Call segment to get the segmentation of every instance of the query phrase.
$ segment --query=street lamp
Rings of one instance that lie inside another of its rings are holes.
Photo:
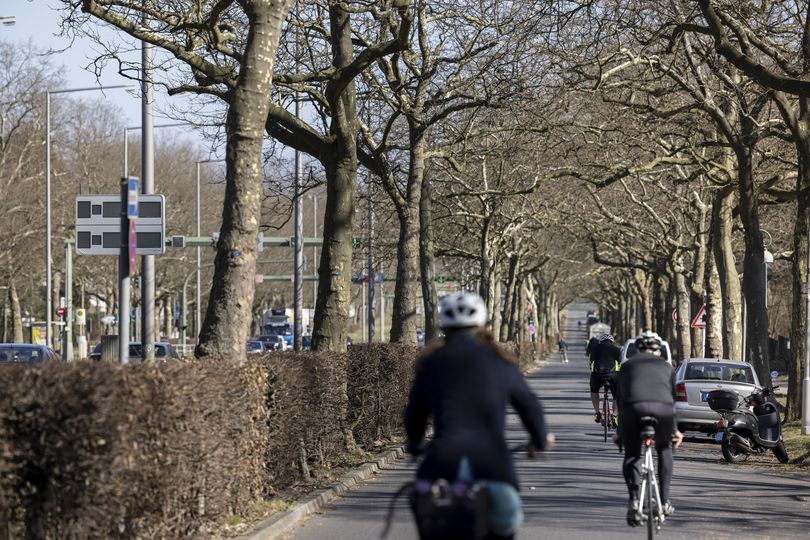
[[[0,16],[0,23],[1,23],[5,26],[13,26],[16,22],[16,17],[14,16]]]
[[[51,347],[52,313],[53,308],[52,301],[52,259],[51,242],[52,232],[51,209],[51,172],[50,161],[51,157],[50,144],[51,139],[50,122],[50,103],[52,94],[60,94],[107,90],[123,88],[130,90],[136,89],[131,85],[110,85],[70,89],[54,90],[45,91],[46,139],[45,149],[46,155],[46,184],[45,188],[46,208],[46,326],[45,330],[46,344]]]
[[[201,326],[201,274],[200,270],[201,264],[201,249],[199,245],[196,248],[195,309],[195,331],[197,335],[195,342],[198,342]],[[196,161],[196,235],[199,239],[201,235],[201,213],[200,209],[201,175],[201,164],[214,163],[221,163],[227,161],[224,159],[208,159]]]
[[[128,133],[131,131],[137,131],[142,129],[142,126],[124,127],[124,143],[123,166],[123,176],[128,178]],[[189,126],[196,129],[198,127],[196,124],[185,122],[180,123],[164,124],[153,126],[153,129],[180,127]]]

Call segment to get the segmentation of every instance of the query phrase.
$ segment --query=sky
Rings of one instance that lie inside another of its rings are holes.
[[[98,79],[87,67],[96,56],[97,46],[88,38],[78,38],[71,43],[70,39],[60,36],[60,16],[57,10],[61,3],[57,0],[0,0],[0,16],[16,16],[16,23],[12,26],[0,25],[0,39],[20,43],[32,42],[38,49],[60,51],[53,56],[54,64],[62,67],[66,88],[94,87],[100,85],[134,84],[117,73],[114,64],[107,65]],[[95,98],[102,96],[120,108],[128,126],[139,126],[141,122],[141,104],[139,98],[123,89],[116,89],[103,92],[90,92],[84,95]],[[176,122],[176,120],[162,120],[159,116],[159,110],[168,108],[169,100],[176,103],[179,98],[169,98],[165,92],[160,92],[156,87],[155,96],[155,125]],[[107,41],[122,41],[122,34],[114,29],[99,27],[101,36]],[[199,140],[206,153],[209,146],[192,129],[190,138]],[[135,53],[135,58],[139,58],[139,53]],[[159,140],[157,132],[155,140]]]

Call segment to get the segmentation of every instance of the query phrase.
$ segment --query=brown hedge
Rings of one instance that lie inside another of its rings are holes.
[[[4,367],[0,372],[0,521],[8,527],[0,536],[40,538],[175,538],[192,536],[199,531],[201,524],[241,510],[260,495],[265,484],[264,449],[267,445],[265,401],[266,373],[255,365],[239,365],[211,361],[192,364],[166,364],[159,366],[123,366],[81,363],[30,368]]]
[[[356,344],[348,348],[348,381],[349,419],[356,442],[366,448],[373,447],[376,441],[388,441],[402,433],[402,418],[414,372],[414,365],[420,351],[417,347],[397,344]]]

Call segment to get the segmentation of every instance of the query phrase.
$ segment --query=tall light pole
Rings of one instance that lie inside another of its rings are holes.
[[[0,16],[0,23],[5,26],[13,26],[16,22],[16,17],[14,16]]]
[[[123,128],[124,141],[123,164],[123,177],[129,177],[128,168],[128,133],[131,131],[140,131],[143,126],[131,126]],[[194,124],[186,122],[181,123],[163,124],[153,126],[153,129],[183,127],[187,126],[195,128],[198,127]]]
[[[142,41],[142,65],[141,69],[142,103],[141,189],[144,195],[153,194],[155,189],[154,182],[154,150],[153,127],[153,46],[146,41]],[[155,259],[153,254],[141,257],[142,299],[141,311],[142,315],[141,334],[143,362],[150,363],[154,362],[155,322]],[[143,22],[144,27],[149,27],[149,19],[144,13]]]
[[[195,342],[198,340],[201,327],[202,318],[201,313],[201,247],[197,245],[196,250],[195,307],[195,331],[197,335]],[[201,212],[200,208],[201,204],[201,164],[226,162],[224,159],[208,159],[196,161],[196,236],[201,237]]]
[[[47,346],[52,346],[52,314],[53,308],[52,289],[52,252],[51,248],[52,234],[51,195],[51,148],[50,109],[51,95],[117,89],[121,88],[134,89],[132,85],[110,85],[108,86],[101,86],[69,89],[49,90],[45,92],[46,139],[45,144],[45,153],[46,169],[45,173],[46,225],[46,330],[46,342]]]
[[[803,385],[802,422],[801,433],[804,435],[810,435],[810,211],[808,214],[807,276],[804,285],[804,292],[806,297],[805,306],[805,356]]]

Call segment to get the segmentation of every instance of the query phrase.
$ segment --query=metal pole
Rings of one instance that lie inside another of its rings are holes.
[[[312,196],[313,200],[313,237],[317,239],[317,199],[314,192]],[[313,314],[317,302],[318,284],[317,282],[313,282],[313,300],[312,304]],[[319,263],[317,257],[317,247],[313,247],[313,267],[314,273],[317,273]],[[313,326],[311,322],[309,326]]]
[[[128,234],[129,228],[129,220],[127,214],[128,182],[125,176],[121,181],[121,200],[120,208],[121,215],[120,232],[119,277],[118,337],[119,357],[121,364],[129,364],[129,343],[130,309],[129,242]]]
[[[294,209],[295,213],[294,228],[295,243],[294,260],[294,277],[293,281],[294,291],[294,318],[293,323],[294,351],[300,351],[302,347],[302,327],[303,289],[303,270],[302,266],[303,256],[303,207],[300,190],[302,179],[302,160],[301,153],[296,149],[295,154],[295,194]],[[296,91],[295,98],[295,115],[300,119],[301,109],[300,96]]]
[[[384,282],[380,282],[380,343],[385,341],[385,299]]]
[[[195,344],[197,343],[200,332],[201,324],[201,273],[200,269],[201,265],[201,246],[196,246],[196,269],[195,292]],[[201,178],[200,171],[201,162],[196,162],[196,236],[201,237],[201,224],[200,201]]]
[[[125,127],[123,130],[124,134],[124,145],[123,166],[123,177],[128,177],[128,133],[129,129]]]
[[[805,293],[806,297],[805,306],[805,356],[803,385],[802,422],[801,433],[804,435],[810,435],[810,215],[808,215],[807,264],[807,275],[805,283]]]
[[[53,303],[52,302],[52,263],[51,240],[52,232],[51,209],[51,153],[50,148],[51,144],[50,121],[50,92],[46,92],[45,117],[46,115],[46,143],[45,147],[46,157],[46,184],[45,188],[46,210],[46,320],[45,337],[47,346],[52,346],[51,340]]]
[[[747,355],[746,349],[747,345],[747,302],[745,296],[743,296],[743,320],[742,343],[742,361],[745,362]]]
[[[374,341],[374,332],[375,328],[374,313],[374,292],[375,285],[374,281],[373,252],[373,239],[372,235],[373,227],[373,209],[369,195],[368,202],[367,231],[368,242],[367,240],[368,251],[367,254],[368,294],[367,312],[368,342],[371,343]]]
[[[142,45],[142,163],[141,172],[142,194],[154,194],[154,154],[153,125],[153,86],[152,82],[153,72],[153,52],[152,45],[143,40]],[[142,257],[141,272],[142,304],[141,319],[143,362],[154,362],[155,320],[155,259],[152,255]],[[144,26],[149,22],[144,16]]]
[[[65,324],[64,330],[63,357],[68,362],[73,361],[73,340],[72,335],[73,311],[72,295],[73,291],[72,282],[73,277],[72,260],[72,246],[70,242],[65,243],[65,263],[66,267],[65,276],[65,295],[66,299]]]

